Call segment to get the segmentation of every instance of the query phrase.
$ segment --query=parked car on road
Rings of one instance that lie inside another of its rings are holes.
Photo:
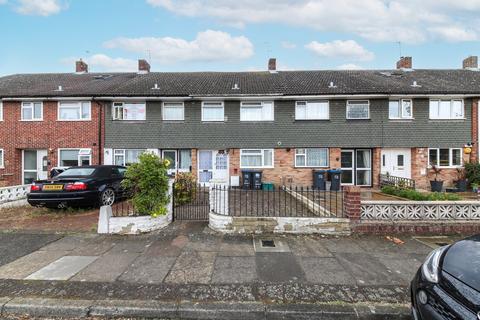
[[[469,319],[476,320],[480,319],[480,235],[476,235],[447,246],[444,246],[432,251],[418,271],[411,284],[411,291],[412,313],[414,319]]]
[[[42,206],[54,208],[61,208],[77,206],[86,206],[111,205],[119,198],[124,196],[125,192],[121,185],[126,168],[121,166],[105,165],[91,165],[93,166],[70,167],[63,172],[50,179],[34,181],[27,196],[28,203],[33,206]]]

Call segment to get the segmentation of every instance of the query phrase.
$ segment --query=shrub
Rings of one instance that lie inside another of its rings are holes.
[[[462,199],[458,195],[454,194],[434,192],[432,193],[422,193],[414,190],[408,189],[397,188],[392,186],[387,186],[380,188],[383,193],[392,195],[416,201],[456,201]]]
[[[167,161],[151,153],[144,153],[139,156],[139,162],[131,165],[127,168],[122,185],[124,187],[132,192],[132,202],[139,215],[149,215],[155,217],[167,214],[167,206],[170,198],[168,194],[168,185],[169,179],[167,173],[167,169],[168,165]]]
[[[480,184],[480,163],[465,163],[465,173],[466,177],[470,183]]]
[[[193,201],[196,193],[196,189],[197,185],[195,176],[191,173],[178,173],[175,178],[174,199],[176,205],[181,205],[189,203]]]

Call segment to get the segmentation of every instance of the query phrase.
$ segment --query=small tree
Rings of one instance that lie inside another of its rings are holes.
[[[196,193],[196,180],[195,176],[191,173],[178,173],[175,178],[175,186],[174,193],[175,205],[181,205],[189,203],[193,201]]]
[[[144,153],[139,156],[139,162],[131,165],[127,168],[122,185],[124,187],[132,192],[132,203],[139,214],[145,215],[149,215],[155,217],[167,214],[167,208],[170,198],[168,194],[168,185],[169,179],[167,174],[168,160],[163,160],[159,157],[150,153]]]

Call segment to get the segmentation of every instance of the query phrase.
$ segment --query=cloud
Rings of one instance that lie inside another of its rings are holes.
[[[221,31],[208,30],[198,33],[195,39],[190,41],[184,39],[168,37],[157,38],[153,37],[129,38],[119,38],[108,41],[104,43],[106,48],[122,49],[131,52],[138,53],[144,55],[147,51],[151,56],[152,60],[157,61],[163,64],[171,64],[181,62],[202,62],[231,61],[247,59],[253,56],[254,50],[253,45],[248,38],[242,36],[234,37],[227,33]]]
[[[137,71],[137,61],[135,60],[123,58],[113,58],[107,55],[103,54],[95,54],[83,60],[89,65],[89,71],[94,72],[110,71],[111,72],[133,72]],[[74,64],[79,58],[70,57],[68,58],[62,59],[62,63],[67,65],[71,65],[73,69]]]
[[[281,44],[282,47],[286,49],[293,49],[297,47],[298,46],[294,43],[287,41],[282,41]]]
[[[62,6],[58,0],[18,0],[18,4],[14,9],[19,13],[25,15],[34,15],[47,16],[59,13],[62,10]]]
[[[7,0],[0,0],[0,5],[6,4],[7,2]]]
[[[342,70],[360,70],[364,69],[364,68],[360,66],[355,64],[350,63],[348,64],[344,64],[337,67],[337,69]]]
[[[466,30],[461,27],[453,26],[446,26],[444,27],[438,27],[430,28],[430,31],[435,34],[442,38],[446,39],[447,41],[454,42],[469,41],[473,41],[478,40],[478,35],[474,32]]]
[[[353,40],[337,40],[330,42],[322,43],[315,41],[313,41],[308,44],[304,46],[319,56],[323,57],[336,58],[345,58],[352,59],[358,61],[368,61],[374,59],[374,54],[364,48],[355,41]]]
[[[253,0],[146,0],[150,5],[168,10],[179,15],[191,17],[205,17],[209,19],[215,19],[225,24],[242,27],[248,24],[277,23],[310,28],[318,31],[351,33],[371,41],[418,43],[434,39],[438,39],[446,41],[470,41],[477,36],[464,36],[459,39],[452,39],[449,32],[437,32],[451,26],[456,26],[457,32],[480,33],[480,24],[476,23],[478,12],[480,8],[480,1],[476,0],[453,1],[449,0],[337,0],[333,3],[329,0],[265,0],[261,1]]]

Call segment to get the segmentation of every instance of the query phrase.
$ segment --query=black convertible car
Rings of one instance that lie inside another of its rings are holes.
[[[47,180],[42,180],[34,181],[27,196],[28,203],[33,206],[42,206],[54,208],[62,208],[76,206],[85,206],[112,205],[118,197],[124,197],[124,191],[121,185],[126,168],[121,166],[103,165],[90,166],[71,167],[54,177]]]
[[[438,248],[431,253],[417,273],[411,284],[411,295],[413,319],[457,319],[480,320],[480,234],[457,242],[451,245]]]

